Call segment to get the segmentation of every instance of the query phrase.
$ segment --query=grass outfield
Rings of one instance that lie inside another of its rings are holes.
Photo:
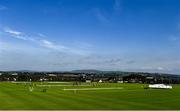
[[[146,85],[140,84],[129,84],[107,83],[102,83],[97,86],[93,86],[85,83],[81,86],[73,86],[72,83],[35,83],[34,89],[31,93],[29,90],[29,83],[16,83],[0,82],[0,110],[6,110],[4,109],[13,110],[18,110],[22,109],[27,110],[34,110],[38,109],[40,110],[49,109],[47,110],[54,109],[58,110],[61,109],[66,109],[70,110],[75,109],[83,110],[87,109],[89,110],[93,109],[98,110],[111,110],[115,109],[119,110],[120,109],[124,110],[126,109],[131,110],[136,109],[151,110],[158,109],[156,110],[173,109],[180,110],[180,86],[175,85],[172,90],[162,89],[142,89]],[[43,89],[47,89],[47,92],[42,92]]]

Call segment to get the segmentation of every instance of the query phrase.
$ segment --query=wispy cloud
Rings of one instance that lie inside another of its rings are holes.
[[[106,23],[105,24],[113,22],[111,20],[111,19],[118,16],[122,11],[122,0],[114,0],[114,2],[112,6],[111,7],[112,9],[110,14],[109,11],[111,10],[107,11],[109,9],[104,10],[100,8],[93,8],[94,14],[98,20],[102,23]]]
[[[108,23],[109,21],[109,20],[105,15],[99,8],[96,8],[94,9],[95,15],[100,22],[104,23]]]
[[[46,37],[44,34],[40,33],[38,33],[38,36],[42,37]]]
[[[161,70],[160,71],[165,69],[162,67],[157,67],[157,70]]]
[[[47,40],[40,40],[42,46],[44,46],[48,48],[51,48],[56,49],[57,47],[58,46],[53,43]]]
[[[9,34],[13,37],[17,38],[18,39],[27,40],[27,38],[26,38],[24,33],[19,31],[14,30],[8,27],[5,27],[4,30],[5,33]]]
[[[58,50],[63,50],[67,48],[64,46],[58,45],[50,41],[43,39],[44,40],[40,40],[40,45],[45,47]]]
[[[2,10],[6,10],[9,9],[5,6],[0,5],[0,11]]]
[[[5,30],[4,31],[10,34],[14,35],[19,36],[23,35],[23,33],[18,31],[13,30],[7,27],[3,29]]]
[[[57,50],[62,49],[65,47],[63,46],[57,45],[54,43],[50,41],[45,39],[41,39],[40,37],[44,37],[46,36],[42,34],[38,34],[35,36],[40,36],[36,39],[37,38],[32,38],[30,35],[26,34],[23,32],[18,31],[10,28],[9,27],[5,27],[7,28],[4,28],[4,32],[10,35],[11,36],[16,38],[17,39],[26,40],[24,41],[29,41],[37,43],[41,46],[52,49],[59,49]]]
[[[31,42],[38,44],[38,45],[43,47],[46,48],[62,52],[67,53],[71,53],[75,54],[84,55],[88,54],[87,48],[86,51],[81,49],[78,49],[71,47],[66,46],[59,44],[56,43],[46,39],[43,38],[47,37],[45,35],[40,33],[36,35],[33,35],[37,37],[35,39],[34,37],[23,32],[12,29],[8,27],[6,27],[5,29],[4,27],[4,32],[17,39],[18,39]]]

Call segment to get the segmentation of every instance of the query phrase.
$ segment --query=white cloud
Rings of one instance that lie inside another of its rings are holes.
[[[17,39],[18,39],[31,42],[38,44],[38,45],[43,47],[46,48],[54,50],[65,53],[68,53],[82,55],[87,55],[88,53],[87,49],[85,50],[80,48],[78,49],[79,48],[70,47],[59,44],[57,44],[53,42],[43,38],[46,37],[45,35],[40,33],[36,35],[32,36],[29,35],[23,32],[17,31],[12,29],[8,27],[6,27],[5,29],[4,27],[4,32]],[[37,38],[34,38],[35,37]]]
[[[83,42],[81,47],[75,47],[71,46],[71,47],[60,44],[58,44],[54,42],[50,41],[46,39],[40,39],[38,42],[40,46],[46,47],[46,48],[61,52],[69,54],[75,54],[83,56],[89,55],[90,53],[90,51],[88,49],[84,48],[84,46]],[[80,42],[79,44],[81,44]]]
[[[160,70],[164,70],[164,68],[163,67],[159,67],[156,69]]]
[[[62,50],[66,49],[66,47],[65,46],[57,45],[54,43],[50,41],[43,39],[44,40],[40,40],[40,45],[45,47],[53,49]]]
[[[7,27],[3,29],[5,30],[4,31],[10,34],[18,36],[23,35],[23,33],[18,31],[13,30]]]
[[[55,50],[57,46],[51,42],[47,40],[39,40],[41,41],[41,45],[49,48],[55,48]]]
[[[41,37],[46,37],[44,34],[40,33],[37,34]]]
[[[6,27],[5,29],[4,27],[4,32],[9,34],[13,37],[17,38],[18,39],[27,40],[29,38],[26,38],[24,33],[19,31],[14,30],[8,27]]]
[[[82,56],[83,52],[73,48],[67,48],[63,50],[61,50],[58,48],[47,48],[53,50],[48,50],[44,47],[46,46],[38,47],[34,47],[27,44],[12,43],[10,42],[0,41],[0,59],[1,57],[0,65],[0,69],[10,69],[12,68],[27,69],[31,68],[41,70],[39,69],[46,70],[69,70],[78,68],[81,69],[90,69],[111,70],[115,70],[130,71],[161,72],[169,72],[171,73],[176,71],[180,71],[179,67],[180,63],[179,59],[169,60],[157,61],[153,61],[149,59],[146,61],[139,61],[139,59],[136,63],[138,64],[131,64],[131,59],[130,61],[129,58],[126,59],[122,57],[117,56],[99,55],[94,55]],[[59,47],[59,45],[49,41],[45,40],[43,40],[44,44],[52,45],[53,43],[53,46]],[[130,65],[125,62],[130,62]],[[77,55],[80,54],[82,55]]]

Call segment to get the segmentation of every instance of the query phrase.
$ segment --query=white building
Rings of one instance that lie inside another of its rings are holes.
[[[14,81],[16,81],[16,78],[13,78]]]
[[[102,83],[102,80],[99,80],[99,83]]]
[[[86,80],[86,83],[91,83],[91,80]]]
[[[117,81],[117,83],[123,83],[123,81]]]
[[[171,85],[159,84],[152,84],[154,85],[149,85],[149,88],[158,89],[172,89],[172,86]]]
[[[48,74],[48,76],[55,77],[57,77],[57,75],[53,74]]]
[[[12,73],[11,75],[17,76],[19,74],[17,73]]]

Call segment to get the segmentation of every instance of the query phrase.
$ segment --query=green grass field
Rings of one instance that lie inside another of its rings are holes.
[[[62,109],[64,110],[66,109],[71,110],[75,109],[82,110],[88,109],[89,110],[113,110],[118,109],[126,110],[124,109],[132,110],[136,109],[151,110],[158,109],[162,110],[167,109],[180,109],[180,86],[176,85],[173,86],[173,89],[169,90],[165,89],[144,89],[143,87],[147,85],[139,84],[129,84],[107,83],[102,83],[96,86],[94,86],[84,83],[80,86],[72,86],[72,83],[34,83],[34,89],[31,93],[29,89],[29,84],[25,83],[20,83],[0,82],[0,110],[4,110],[6,109],[10,110],[14,109],[18,110],[22,109],[27,110],[31,109],[35,110],[39,109],[40,110],[49,109],[47,110],[54,109],[58,110]],[[42,92],[43,88],[48,90],[46,92]],[[76,88],[78,90],[72,90]]]

